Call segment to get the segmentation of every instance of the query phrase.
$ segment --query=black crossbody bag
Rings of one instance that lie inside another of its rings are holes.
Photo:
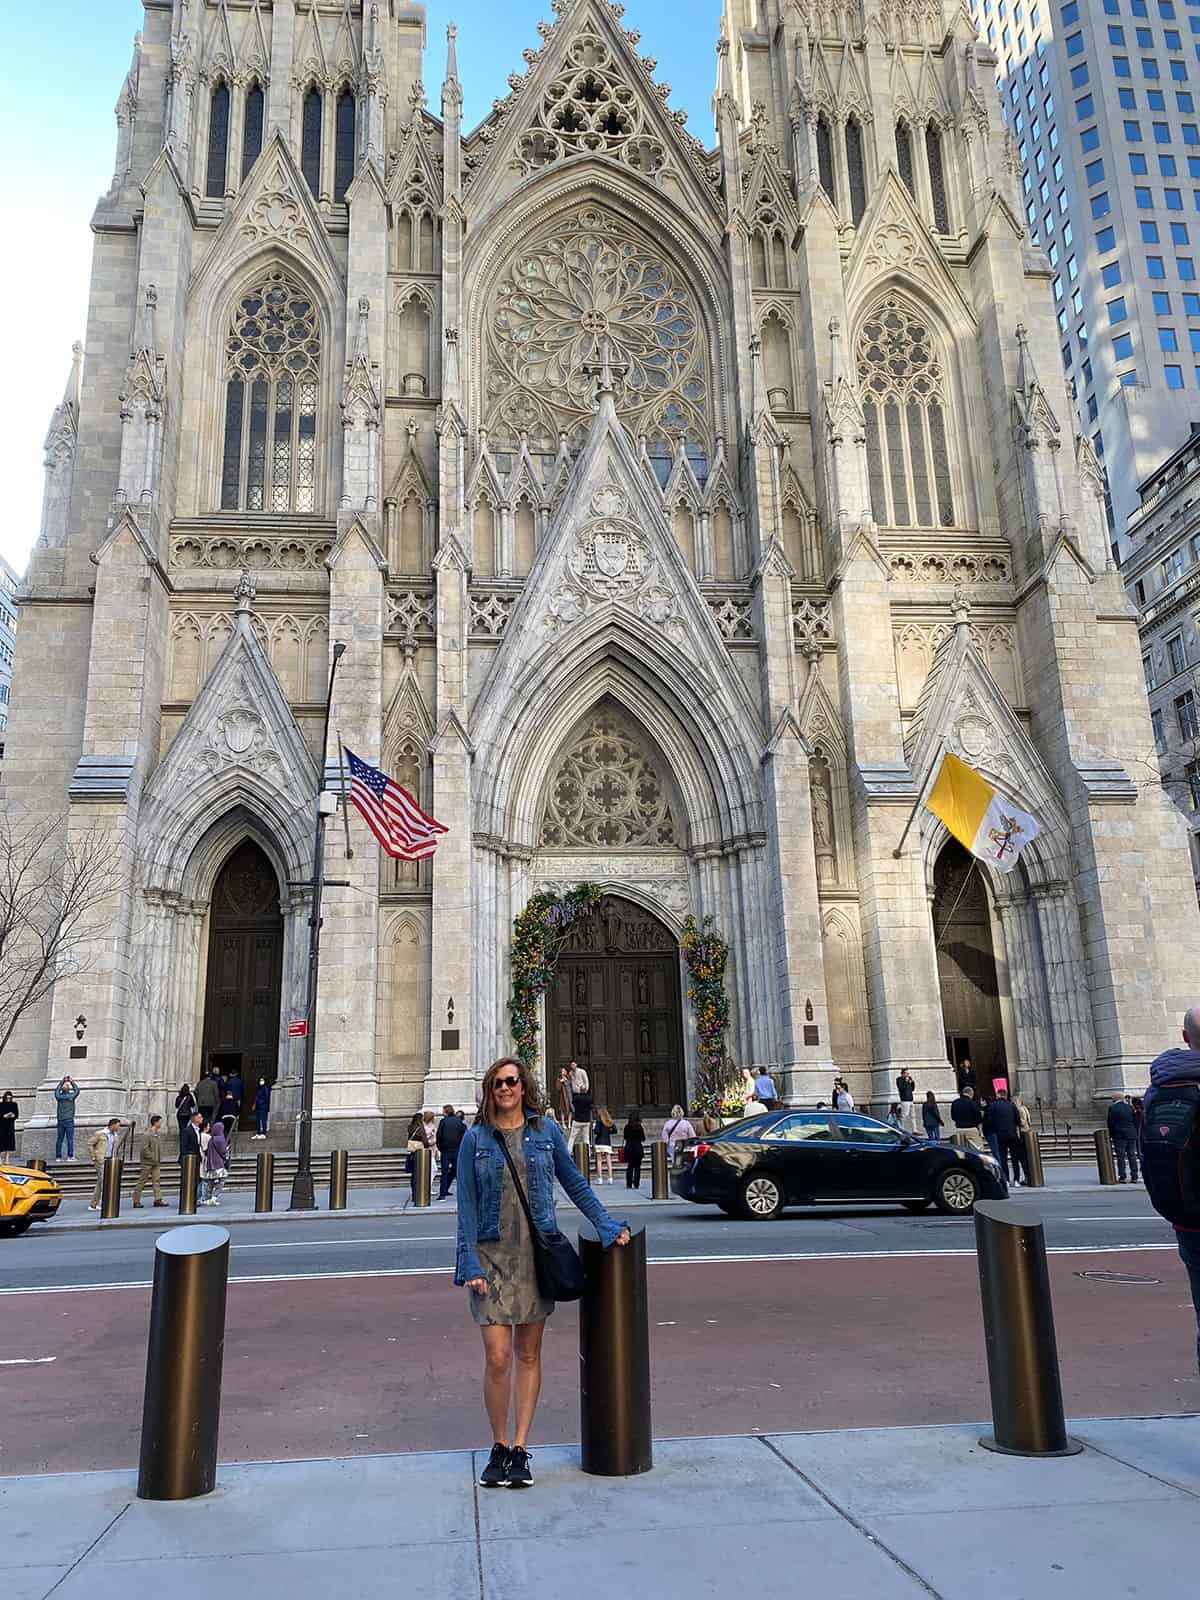
[[[504,1139],[497,1129],[492,1130],[508,1167],[520,1203],[529,1225],[538,1287],[543,1298],[564,1302],[581,1299],[584,1284],[582,1263],[575,1249],[565,1235],[556,1229],[553,1234],[544,1234],[534,1223],[526,1193]]]

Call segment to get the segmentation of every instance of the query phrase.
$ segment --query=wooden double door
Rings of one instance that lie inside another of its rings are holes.
[[[203,1050],[203,1064],[211,1070],[240,1073],[244,1087],[241,1126],[252,1126],[255,1092],[260,1076],[273,1084],[277,1075],[280,1019],[283,936],[279,886],[271,864],[259,847],[249,840],[235,851],[223,868],[214,887],[210,922]]]

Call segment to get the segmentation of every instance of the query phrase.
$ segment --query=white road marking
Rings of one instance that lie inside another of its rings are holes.
[[[0,1366],[19,1365],[31,1365],[48,1364],[53,1362],[58,1358],[54,1355],[38,1358],[12,1358],[0,1359]]]
[[[728,1254],[697,1256],[650,1257],[648,1266],[715,1264],[744,1264],[905,1259],[976,1258],[974,1248],[936,1250],[815,1252],[743,1255]],[[416,1276],[453,1276],[453,1267],[382,1268],[342,1271],[230,1276],[230,1284],[293,1282]],[[0,1297],[27,1294],[78,1293],[151,1288],[150,1279],[132,1282],[14,1287],[0,1288]],[[1046,1253],[1051,1256],[1072,1256],[1123,1253],[1175,1251],[1174,1242],[1102,1246],[1051,1246]]]
[[[1136,1216],[1070,1217],[1056,1219],[1061,1222],[1075,1223],[1144,1222],[1159,1220],[1154,1213],[1149,1213]],[[1164,1228],[1171,1225],[1163,1221]]]
[[[454,1233],[431,1236],[398,1236],[355,1239],[315,1240],[236,1244],[231,1245],[231,1250],[259,1250],[285,1248],[345,1248],[361,1245],[393,1245],[414,1242],[430,1242],[449,1243],[455,1241]]]

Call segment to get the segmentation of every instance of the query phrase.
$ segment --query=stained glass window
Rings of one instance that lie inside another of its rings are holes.
[[[322,117],[323,107],[321,92],[315,86],[305,94],[302,111],[301,165],[303,175],[314,196],[319,196],[321,169]]]
[[[817,157],[819,182],[830,199],[836,204],[834,180],[832,137],[830,127],[826,117],[818,117],[816,129]]]
[[[248,91],[245,100],[242,163],[242,174],[243,180],[261,152],[263,139],[265,99],[262,87],[256,83]]]
[[[895,135],[899,172],[901,179],[914,199],[916,194],[911,133],[907,123],[897,122],[895,130]]]
[[[316,509],[317,417],[320,358],[320,327],[317,309],[311,297],[288,271],[278,265],[267,270],[238,300],[231,317],[226,340],[226,396],[220,508],[230,510],[312,513]]]
[[[334,201],[344,201],[355,171],[355,119],[356,109],[354,95],[347,87],[338,97],[335,116],[335,150]]]
[[[939,232],[948,233],[950,226],[940,133],[932,123],[927,125],[925,137],[926,151],[935,226]]]
[[[856,226],[861,221],[866,209],[867,197],[862,130],[857,120],[852,118],[847,121],[845,128],[845,138],[848,182],[850,197],[852,220]]]
[[[955,526],[951,462],[945,419],[945,380],[940,354],[927,323],[894,294],[882,301],[864,323],[857,344],[857,368],[864,406],[870,489],[874,518],[883,526],[935,528]]]
[[[211,95],[208,152],[205,193],[207,197],[220,198],[225,195],[230,111],[230,95],[228,85],[221,81]]]

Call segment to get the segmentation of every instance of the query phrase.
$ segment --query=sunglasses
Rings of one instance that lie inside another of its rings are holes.
[[[502,1078],[498,1077],[492,1081],[494,1089],[503,1088],[514,1088],[518,1086],[521,1080],[518,1076],[510,1076]]]

